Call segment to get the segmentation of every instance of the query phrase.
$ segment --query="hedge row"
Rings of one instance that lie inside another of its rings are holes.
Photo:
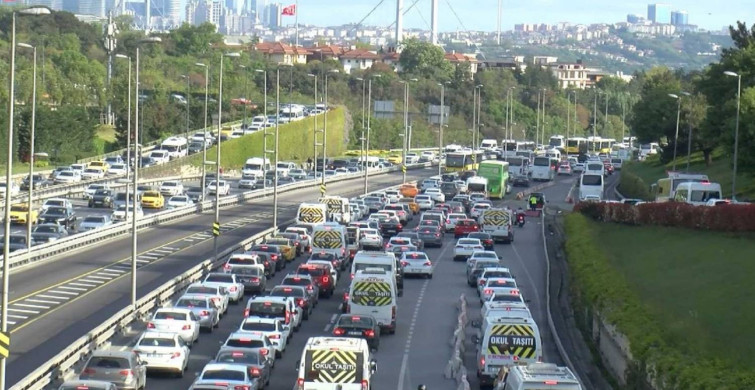
[[[566,217],[566,253],[573,281],[572,285],[578,295],[576,301],[595,309],[610,323],[629,340],[631,353],[634,360],[627,372],[627,383],[636,385],[651,380],[655,388],[660,390],[747,389],[755,388],[755,371],[737,368],[728,362],[710,357],[704,350],[691,354],[680,351],[667,343],[662,327],[650,313],[620,272],[613,267],[603,251],[598,247],[594,228],[585,216],[577,213],[572,213]],[[646,387],[629,385],[635,388]]]
[[[696,206],[679,202],[643,203],[635,206],[621,203],[581,202],[573,209],[597,221],[621,223],[631,225],[646,225],[687,228],[701,230],[731,232],[746,232],[755,231],[755,204],[731,204],[712,207]]]
[[[650,194],[648,186],[643,179],[625,169],[621,170],[618,187],[618,191],[624,196],[628,198],[647,200],[650,200]]]

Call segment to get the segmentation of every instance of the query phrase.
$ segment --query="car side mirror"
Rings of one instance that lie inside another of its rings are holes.
[[[300,360],[297,360],[295,363],[295,370],[297,373],[300,365]]]
[[[377,363],[374,359],[370,361],[370,368],[371,374],[374,374],[377,370]]]

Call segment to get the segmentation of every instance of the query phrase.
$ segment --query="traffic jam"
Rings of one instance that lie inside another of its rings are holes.
[[[64,383],[59,390],[181,388],[165,386],[166,377],[196,376],[188,389],[201,390],[217,389],[254,390],[268,388],[370,390],[378,370],[377,353],[381,347],[381,339],[396,334],[398,308],[408,279],[432,279],[437,261],[464,262],[457,270],[477,292],[482,306],[479,319],[471,322],[477,333],[472,339],[477,348],[476,373],[481,388],[510,389],[547,388],[582,389],[570,369],[542,362],[541,335],[514,277],[495,251],[496,245],[513,243],[518,213],[506,207],[493,205],[484,191],[469,193],[465,179],[450,173],[424,180],[417,185],[411,183],[353,198],[323,196],[315,203],[300,203],[294,224],[241,252],[232,254],[221,268],[206,275],[202,281],[190,285],[172,305],[155,310],[133,346],[95,351],[82,367],[77,379]],[[226,315],[235,318],[242,317],[238,326],[214,350],[211,360],[195,373],[187,372],[194,345],[217,330]],[[312,316],[323,299],[340,303],[327,332],[308,338],[301,351],[287,348]],[[425,248],[453,245],[451,259],[431,258]],[[275,368],[285,353],[298,357],[294,367]],[[284,387],[270,386],[272,378],[275,383],[288,382]]]

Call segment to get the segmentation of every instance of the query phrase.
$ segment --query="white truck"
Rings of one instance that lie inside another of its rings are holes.
[[[267,171],[271,170],[271,164],[269,158],[263,158],[256,157],[247,159],[244,166],[242,170],[242,177],[246,179],[256,179],[264,177]]]

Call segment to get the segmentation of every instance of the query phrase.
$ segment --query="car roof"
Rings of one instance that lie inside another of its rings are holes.
[[[128,359],[134,355],[133,351],[127,350],[128,351],[112,350],[97,350],[93,352],[91,357],[112,357]]]

